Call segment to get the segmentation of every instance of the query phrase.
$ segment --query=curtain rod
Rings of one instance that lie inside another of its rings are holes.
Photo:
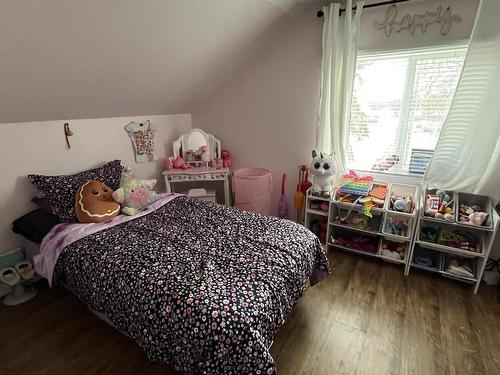
[[[384,1],[377,3],[368,4],[363,7],[363,9],[372,8],[387,5],[393,5],[399,3],[410,1],[411,0],[387,0],[389,1]],[[320,18],[324,16],[324,12],[322,10],[318,10],[317,13],[317,17]],[[344,13],[346,9],[342,8],[341,10],[340,8],[340,13],[341,15],[343,11]],[[356,10],[356,7],[353,7],[352,10]]]

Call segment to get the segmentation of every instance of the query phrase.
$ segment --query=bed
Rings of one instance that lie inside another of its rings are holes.
[[[174,364],[176,368],[188,374],[240,374],[249,373],[274,374],[276,370],[270,350],[274,336],[309,285],[314,285],[330,273],[330,268],[323,248],[314,234],[302,226],[290,221],[243,211],[174,194],[170,194],[151,205],[136,216],[130,217],[120,215],[110,222],[98,224],[58,224],[44,237],[39,255],[35,256],[35,270],[52,284],[61,283],[67,287],[90,309],[135,340],[151,360]]]

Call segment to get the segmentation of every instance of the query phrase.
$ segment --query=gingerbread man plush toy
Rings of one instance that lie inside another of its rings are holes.
[[[113,190],[106,185],[98,181],[90,180],[80,186],[76,194],[75,201],[75,210],[79,223],[98,223],[108,221],[117,216],[120,212],[120,204],[114,201],[112,197]]]

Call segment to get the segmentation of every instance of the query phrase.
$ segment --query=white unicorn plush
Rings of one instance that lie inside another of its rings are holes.
[[[333,155],[327,155],[319,152],[315,149],[313,149],[312,154],[313,159],[309,169],[314,176],[313,184],[311,188],[311,191],[313,195],[328,197],[332,196],[333,188],[333,181],[337,171],[337,162]]]

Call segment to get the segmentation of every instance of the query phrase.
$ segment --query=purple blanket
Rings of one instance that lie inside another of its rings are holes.
[[[255,214],[183,197],[177,197],[168,202],[160,203],[146,215],[94,232],[66,245],[56,260],[54,282],[61,281],[80,298],[89,309],[105,314],[115,327],[125,332],[138,343],[150,359],[174,364],[177,368],[189,374],[275,374],[275,365],[269,351],[274,335],[305,291],[310,281],[314,284],[331,272],[323,249],[315,235],[302,226],[286,220]],[[64,244],[64,239],[55,235],[54,241]],[[45,253],[55,254],[57,250],[47,248]]]

